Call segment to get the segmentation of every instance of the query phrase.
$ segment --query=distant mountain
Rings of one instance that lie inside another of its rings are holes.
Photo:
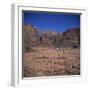
[[[26,52],[28,50],[32,48],[30,47],[41,46],[47,46],[62,47],[79,47],[80,43],[80,29],[78,28],[74,28],[68,29],[63,33],[62,34],[58,32],[49,31],[45,32],[40,32],[42,31],[38,30],[38,28],[32,25],[28,24],[23,26],[24,38],[24,48]]]
[[[59,40],[60,34],[60,33],[49,31],[47,32],[42,33],[41,40],[41,44],[47,46],[51,46],[55,45],[58,40]]]

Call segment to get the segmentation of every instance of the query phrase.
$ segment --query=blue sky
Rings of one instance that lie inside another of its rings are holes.
[[[80,28],[80,15],[73,14],[61,13],[56,13],[42,12],[36,12],[28,11],[24,11],[23,13],[24,17],[23,15],[23,20],[24,24],[31,24],[36,27],[41,31],[47,31],[50,30],[48,31],[63,32],[65,31],[69,28]]]

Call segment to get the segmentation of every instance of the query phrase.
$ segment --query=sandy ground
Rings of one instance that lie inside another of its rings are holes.
[[[59,49],[44,47],[34,47],[33,49],[34,51],[28,53],[24,53],[24,77],[34,77],[45,76],[49,76],[64,75],[80,75],[80,49],[65,48],[62,50],[63,49]]]

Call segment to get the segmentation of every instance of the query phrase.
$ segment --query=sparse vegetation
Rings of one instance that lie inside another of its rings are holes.
[[[24,57],[24,77],[31,77],[44,76],[48,76],[65,75],[80,75],[80,43],[80,29],[75,28],[73,29],[69,29],[67,30],[63,33],[62,34],[58,32],[41,32],[36,29],[36,28],[31,25],[24,25]]]
[[[58,51],[54,49],[51,50],[47,48],[49,47],[34,47],[36,48],[32,48],[38,51],[36,52],[34,52],[24,53],[24,76],[27,77],[45,76],[63,75],[79,75],[80,73],[80,64],[79,53],[80,55],[79,49],[66,49],[65,47],[64,53],[65,51],[64,55],[62,50],[60,50]]]

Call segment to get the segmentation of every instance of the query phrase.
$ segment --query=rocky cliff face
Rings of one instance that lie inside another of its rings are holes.
[[[80,43],[80,29],[78,28],[72,28],[67,30],[66,29],[66,33],[65,31],[62,35],[63,36],[62,45],[68,47],[75,47],[73,46],[78,47],[79,47]]]
[[[31,25],[25,25],[23,26],[24,40],[24,45],[25,51],[32,49],[31,48],[31,47],[38,46],[47,46],[62,47],[79,47],[80,43],[80,29],[78,28],[73,28],[66,30],[63,34],[56,32],[49,31],[47,32],[41,32],[35,27]]]
[[[37,29],[35,28],[31,25],[24,25],[23,27],[24,41],[24,45],[25,51],[29,50],[32,46],[34,46],[38,45],[39,41],[39,38]]]
[[[24,25],[23,29],[24,27],[23,32],[24,30],[24,45],[25,47],[29,47],[41,45],[48,46],[48,45],[51,46],[57,43],[58,40],[59,42],[59,37],[61,36],[60,33],[50,31],[46,32],[41,32],[36,28],[31,25]]]
[[[48,31],[49,32],[46,32],[42,33],[41,40],[41,45],[52,46],[54,45],[59,41],[60,33]]]

